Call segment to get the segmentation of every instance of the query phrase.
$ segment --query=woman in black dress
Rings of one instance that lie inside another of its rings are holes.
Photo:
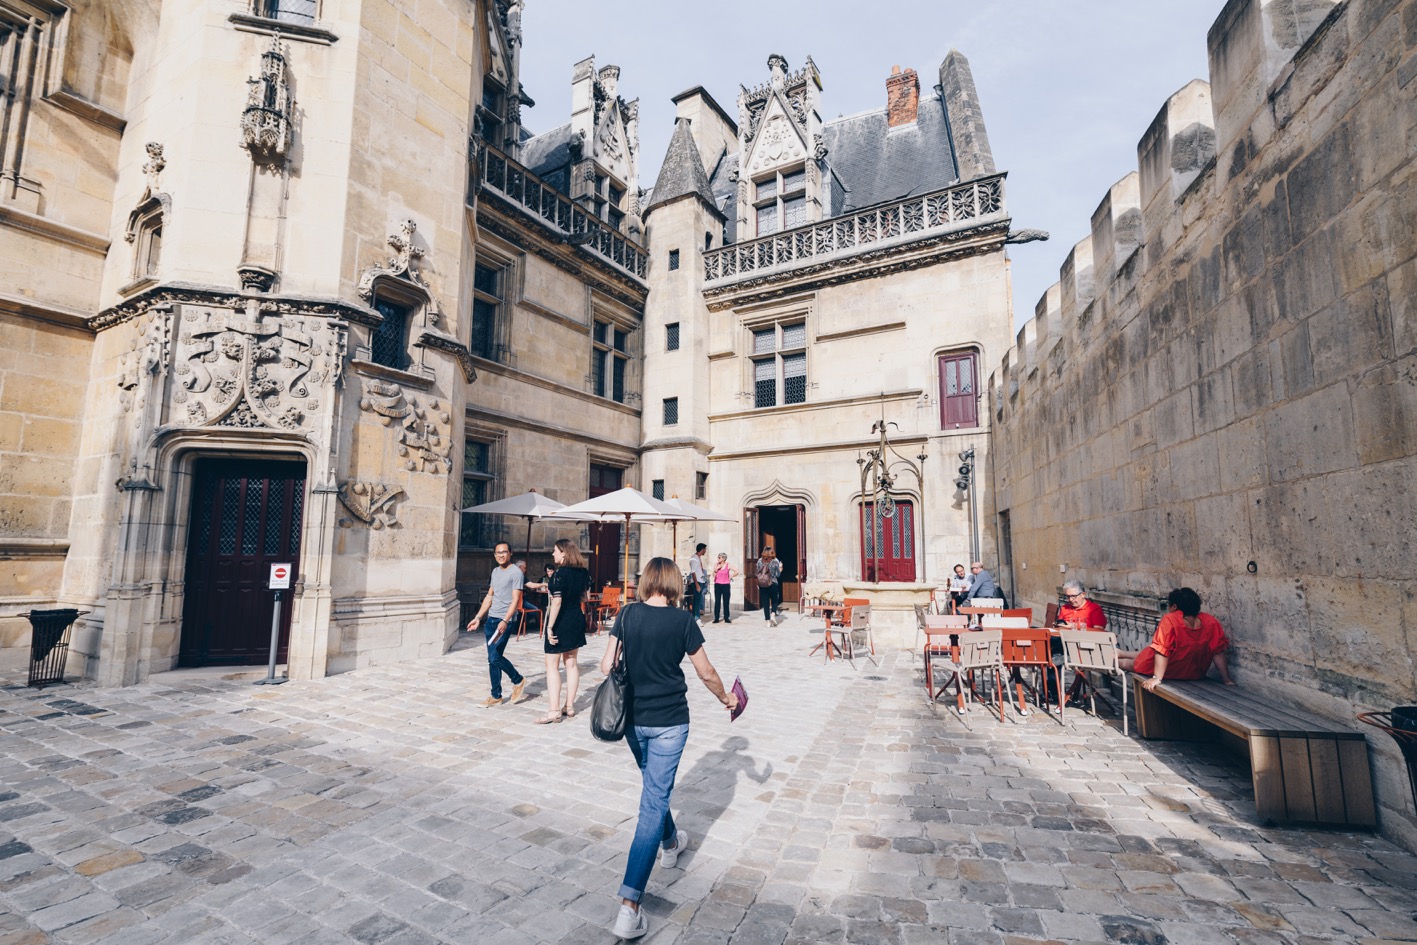
[[[552,554],[557,567],[548,581],[549,600],[545,623],[544,645],[549,712],[537,720],[540,725],[559,722],[563,716],[575,716],[575,700],[579,683],[578,650],[586,644],[586,630],[582,602],[591,582],[584,558],[573,541],[564,538],[554,544]],[[567,693],[562,703],[560,664],[565,666]]]

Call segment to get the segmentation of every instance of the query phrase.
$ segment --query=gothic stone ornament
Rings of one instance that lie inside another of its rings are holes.
[[[400,384],[366,379],[365,396],[359,401],[361,410],[375,414],[385,426],[399,425],[398,452],[405,470],[438,474],[451,471],[450,416],[435,399],[423,404],[417,398],[406,394]]]
[[[286,56],[278,33],[272,37],[271,46],[262,54],[259,76],[248,79],[248,99],[241,118],[242,145],[258,160],[284,164],[291,141],[291,128],[295,102],[291,98]]]
[[[136,405],[140,410],[145,402],[140,389],[142,377],[159,375],[167,361],[170,345],[171,314],[166,309],[148,310],[139,319],[128,350],[119,357],[119,376],[117,382],[120,392],[120,403],[125,413]]]
[[[322,318],[261,313],[254,299],[244,311],[192,307],[184,309],[175,371],[179,382],[172,398],[181,407],[174,422],[196,425],[211,423],[224,426],[262,427],[305,433],[320,405],[317,389],[338,377],[343,328]]]
[[[338,486],[338,497],[342,505],[358,519],[376,530],[398,525],[395,502],[406,495],[401,487],[374,482],[351,480]]]
[[[159,177],[166,164],[164,156],[164,146],[158,142],[148,142],[144,148],[150,159],[141,167],[146,179],[146,190],[145,197],[159,191]]]
[[[415,267],[415,261],[426,255],[423,249],[415,245],[414,240],[417,224],[411,220],[400,221],[398,232],[388,235],[387,244],[395,250],[384,266],[375,266],[364,270],[357,288],[357,295],[367,303],[373,303],[375,281],[381,277],[399,279],[418,286],[429,299],[429,303],[426,307],[428,325],[437,326],[441,320],[441,313],[437,305],[433,303],[430,287]]]

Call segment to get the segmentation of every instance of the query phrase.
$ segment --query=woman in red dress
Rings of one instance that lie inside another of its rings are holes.
[[[1167,599],[1171,609],[1160,621],[1150,645],[1138,653],[1119,653],[1118,665],[1122,670],[1150,677],[1141,684],[1150,691],[1163,680],[1192,680],[1204,678],[1213,662],[1223,683],[1233,685],[1226,659],[1229,641],[1220,623],[1214,616],[1200,611],[1201,601],[1199,595],[1188,586],[1171,591]]]

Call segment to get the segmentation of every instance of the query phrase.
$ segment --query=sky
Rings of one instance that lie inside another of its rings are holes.
[[[1208,78],[1206,33],[1225,0],[880,0],[870,3],[829,0],[791,5],[737,0],[698,4],[666,0],[525,0],[522,83],[537,105],[523,111],[523,122],[536,133],[569,121],[571,66],[587,56],[622,67],[618,88],[623,98],[640,100],[641,188],[652,187],[673,128],[673,95],[701,84],[734,117],[739,86],[766,82],[768,55],[779,52],[795,70],[809,54],[822,74],[821,108],[825,121],[885,106],[885,80],[895,65],[917,69],[924,94],[938,82],[938,66],[952,47],[970,60],[997,167],[1009,173],[1005,192],[1014,227],[1043,229],[1052,239],[1011,247],[1015,329],[1028,319],[1073,245],[1090,233],[1090,217],[1111,185],[1136,167],[1136,145],[1168,97],[1195,78]]]

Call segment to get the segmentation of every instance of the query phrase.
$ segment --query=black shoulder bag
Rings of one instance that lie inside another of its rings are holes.
[[[635,610],[636,604],[631,604],[621,613],[619,622],[620,628],[619,646],[615,662],[605,680],[597,687],[592,708],[590,724],[592,735],[599,740],[612,742],[621,740],[625,736],[629,704],[629,682],[626,662],[628,629],[626,617]]]

